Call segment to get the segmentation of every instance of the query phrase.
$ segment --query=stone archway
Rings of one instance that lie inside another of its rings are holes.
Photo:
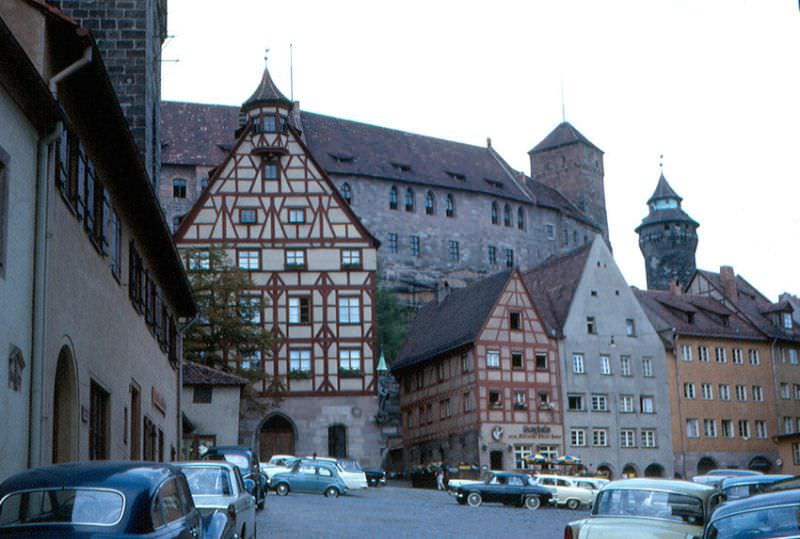
[[[56,370],[53,399],[52,463],[70,462],[77,460],[78,432],[78,399],[77,380],[72,353],[65,344],[59,353]]]
[[[610,465],[603,464],[597,467],[597,475],[603,476],[610,480],[614,479],[613,471]]]
[[[763,473],[767,473],[771,469],[772,465],[771,461],[767,458],[759,455],[755,457],[749,462],[748,467],[749,469],[759,471]]]
[[[651,463],[644,471],[644,477],[653,477],[660,478],[664,477],[665,471],[662,465],[655,463]]]
[[[273,414],[264,421],[259,432],[259,457],[261,462],[267,462],[275,454],[294,455],[295,451],[296,429],[289,418],[282,414]]]
[[[704,456],[698,461],[697,468],[697,475],[704,475],[713,470],[719,467],[714,459],[708,456]]]
[[[627,463],[624,467],[622,471],[622,476],[626,478],[631,478],[638,477],[639,475],[638,471],[635,465],[631,463]]]

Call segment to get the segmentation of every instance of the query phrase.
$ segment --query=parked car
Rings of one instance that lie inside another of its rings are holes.
[[[753,476],[764,475],[760,472],[751,470],[739,469],[715,469],[704,475],[700,475],[692,477],[692,481],[703,484],[719,487],[724,479],[728,477]]]
[[[202,460],[224,460],[238,467],[244,480],[252,480],[254,484],[251,493],[255,497],[258,509],[260,510],[264,508],[269,484],[267,476],[261,472],[257,454],[250,448],[246,446],[216,446],[208,449],[206,453],[203,455]]]
[[[267,463],[261,463],[260,466],[261,472],[265,474],[269,480],[275,473],[290,471],[294,463],[299,457],[291,455],[273,455]]]
[[[590,517],[569,523],[564,532],[564,539],[577,539],[622,538],[687,539],[702,536],[704,525],[721,499],[721,494],[713,487],[687,481],[637,478],[611,482],[600,490],[594,503]]]
[[[195,505],[200,511],[204,518],[209,520],[216,510],[227,514],[239,539],[256,539],[256,505],[255,498],[245,489],[245,483],[238,468],[228,462],[216,461],[201,461],[176,463],[186,477]]]
[[[597,491],[598,491],[610,482],[608,479],[592,477],[574,477],[573,479],[578,487],[585,488],[592,491],[596,495]]]
[[[465,477],[446,479],[446,485],[449,493],[455,496],[458,488],[465,485],[470,484],[482,483],[485,482],[497,473],[503,473],[502,470],[483,470],[479,472],[478,477]]]
[[[387,484],[386,476],[386,472],[382,469],[364,469],[363,471],[366,477],[368,485],[372,487],[383,486]]]
[[[792,538],[800,537],[800,490],[786,490],[773,493],[762,494],[726,503],[716,510],[706,528],[704,539],[747,539]]]
[[[730,477],[724,478],[720,485],[720,489],[725,495],[726,500],[730,501],[747,497],[764,492],[766,488],[780,481],[795,477],[791,475],[763,474],[765,475],[754,475]]]
[[[334,464],[337,468],[338,474],[349,490],[360,490],[367,489],[368,485],[366,475],[362,470],[357,460],[353,459],[337,459],[329,457],[306,457],[306,459],[318,460]]]
[[[191,539],[202,537],[203,526],[200,512],[195,507],[184,474],[176,467],[166,464],[147,462],[98,462],[61,464],[32,469],[12,476],[0,484],[0,535],[4,538],[67,538],[71,537],[118,536],[142,538],[172,538]]]
[[[544,503],[549,503],[552,494],[550,490],[534,482],[528,474],[505,472],[495,472],[484,481],[479,483],[469,483],[455,488],[455,495],[459,504],[466,504],[472,507],[478,507],[483,503],[502,503],[506,505],[514,505],[518,507],[525,507],[532,510],[538,509]]]
[[[327,497],[337,497],[345,493],[348,488],[340,476],[336,464],[322,460],[306,459],[298,459],[291,471],[278,473],[271,478],[270,485],[278,495],[285,496],[292,492],[301,492],[323,494]]]
[[[789,478],[779,481],[768,486],[764,490],[764,492],[775,492],[785,490],[800,489],[800,476],[793,476]]]
[[[552,503],[558,506],[565,506],[572,510],[576,510],[583,506],[591,505],[595,498],[597,490],[588,488],[588,484],[585,480],[587,487],[578,486],[578,478],[570,476],[549,475],[539,474],[534,476],[537,483],[550,488],[553,492]]]

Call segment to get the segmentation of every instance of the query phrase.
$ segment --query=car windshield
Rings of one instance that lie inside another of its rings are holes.
[[[362,470],[357,460],[345,459],[343,460],[339,460],[337,461],[341,468],[346,471],[353,472],[361,472]]]
[[[13,493],[5,497],[0,507],[0,527],[37,524],[61,524],[110,526],[120,522],[124,508],[124,496],[116,491],[89,489],[65,489],[44,489]]]
[[[182,467],[182,471],[186,475],[191,493],[197,495],[231,496],[233,492],[231,482],[230,473],[226,470],[221,468],[207,467]]]
[[[236,466],[245,474],[249,472],[249,462],[248,458],[244,455],[233,453],[225,453],[224,456],[224,460]]]
[[[751,488],[754,486],[748,485],[738,485],[740,486],[735,486],[724,489],[725,496],[728,501],[749,497],[751,494]]]
[[[707,533],[708,539],[723,539],[743,537],[750,539],[761,539],[791,537],[796,537],[800,532],[800,506],[796,505],[767,508],[736,514],[712,522]]]
[[[698,498],[682,494],[633,489],[613,489],[601,492],[592,514],[600,516],[636,516],[656,518],[685,522],[692,525],[700,526],[704,524],[703,502]]]

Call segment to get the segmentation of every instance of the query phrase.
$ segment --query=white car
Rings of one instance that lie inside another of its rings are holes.
[[[535,477],[536,482],[553,490],[554,494],[551,503],[564,506],[570,509],[575,510],[583,506],[587,506],[592,504],[596,495],[597,491],[582,487],[578,485],[577,481],[585,479],[567,476],[537,474]]]
[[[338,474],[349,490],[363,490],[368,488],[366,474],[362,471],[358,462],[354,459],[337,459],[329,457],[314,457],[312,456],[305,459],[314,459],[334,463],[337,467]]]
[[[459,487],[472,483],[480,483],[484,482],[489,476],[500,470],[490,470],[481,472],[479,479],[447,479],[447,487],[448,493],[454,496],[457,494],[456,491]]]
[[[291,471],[293,464],[299,458],[292,455],[273,455],[268,462],[260,464],[260,470],[267,475],[268,479],[272,479],[273,474]]]

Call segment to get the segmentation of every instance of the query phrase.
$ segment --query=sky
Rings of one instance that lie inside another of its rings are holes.
[[[617,263],[630,284],[646,288],[644,264],[634,229],[647,214],[646,202],[655,189],[663,159],[663,174],[683,200],[683,208],[700,224],[697,267],[715,271],[728,264],[775,302],[782,291],[800,294],[800,40],[800,11],[797,0],[639,0],[417,1],[391,2],[370,1],[168,0],[168,37],[162,52],[162,96],[165,100],[240,105],[259,85],[267,47],[271,75],[283,93],[299,101],[302,110],[478,145],[491,144],[513,167],[530,174],[528,151],[565,118],[605,153],[605,188],[611,243]]]

